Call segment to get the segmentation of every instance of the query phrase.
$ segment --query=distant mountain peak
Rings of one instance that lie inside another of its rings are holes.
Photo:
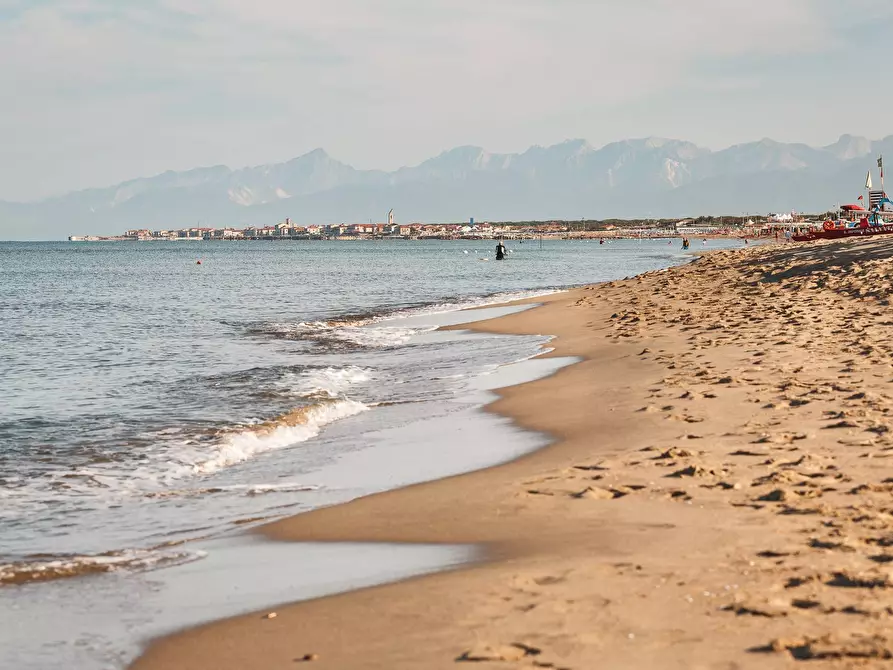
[[[642,142],[646,148],[661,148],[669,144],[679,143],[679,141],[665,138],[661,137],[655,137],[654,136],[645,138]]]
[[[594,150],[594,147],[590,144],[588,140],[578,138],[576,139],[570,139],[553,146],[556,147],[560,147],[569,148],[578,151],[589,151]]]
[[[844,133],[835,143],[822,147],[780,142],[768,138],[713,151],[684,140],[653,136],[618,141],[597,148],[579,137],[548,146],[532,146],[520,153],[493,153],[474,145],[457,146],[415,165],[391,172],[355,169],[318,148],[288,161],[234,170],[218,165],[130,180],[110,187],[89,189],[36,203],[0,203],[0,239],[63,238],[71,234],[114,234],[128,228],[175,228],[192,226],[198,220],[217,226],[267,224],[286,218],[302,223],[365,221],[395,206],[407,220],[429,221],[537,219],[627,216],[685,216],[743,211],[824,210],[830,194],[861,188],[866,169],[874,169],[873,153],[893,154],[893,136],[877,141]]]
[[[322,160],[335,160],[322,148],[316,148],[289,160],[287,163],[293,163],[311,160],[321,161]]]
[[[868,138],[846,134],[842,134],[837,142],[822,148],[835,155],[838,159],[845,160],[849,160],[861,157],[871,153],[872,142]]]
[[[430,160],[435,160],[446,157],[473,157],[485,153],[485,149],[479,146],[471,145],[463,145],[445,150]]]

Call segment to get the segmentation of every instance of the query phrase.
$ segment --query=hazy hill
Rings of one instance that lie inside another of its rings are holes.
[[[583,140],[572,140],[548,147],[534,146],[520,154],[494,154],[473,145],[451,149],[420,164],[391,172],[355,170],[319,149],[284,163],[237,169],[220,166],[165,173],[104,188],[89,189],[35,203],[0,203],[0,239],[63,239],[71,234],[116,234],[133,227],[176,228],[198,225],[219,226],[270,224],[287,217],[300,224],[382,220],[393,206],[399,221],[461,221],[473,216],[478,220],[611,218],[615,217],[678,217],[702,214],[731,214],[777,211],[824,211],[839,201],[852,201],[859,195],[867,169],[874,169],[876,154],[887,153],[893,161],[893,136],[876,141],[844,134],[836,143],[823,147],[781,143],[766,139],[713,152],[684,141],[656,138],[627,140],[596,148]]]

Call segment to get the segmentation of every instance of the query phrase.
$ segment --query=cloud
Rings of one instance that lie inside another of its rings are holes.
[[[367,167],[394,167],[456,144],[479,142],[497,149],[517,149],[535,141],[556,141],[580,133],[598,141],[616,138],[611,126],[622,127],[623,107],[671,95],[673,91],[758,90],[765,78],[780,76],[764,69],[734,72],[735,62],[755,56],[771,62],[794,56],[814,58],[840,44],[836,23],[848,17],[831,0],[755,0],[747,4],[705,0],[425,0],[301,0],[0,0],[0,61],[14,66],[0,68],[0,85],[13,102],[0,109],[0,137],[11,156],[0,169],[0,197],[19,199],[174,168],[222,162],[236,165],[285,158],[318,146]],[[885,2],[855,0],[863,17],[882,22],[892,18]],[[730,63],[730,68],[703,67],[711,63]]]

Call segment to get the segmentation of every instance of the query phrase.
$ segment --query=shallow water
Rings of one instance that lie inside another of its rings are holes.
[[[0,583],[21,585],[0,587],[0,608],[12,598],[18,609],[64,592],[97,593],[157,567],[208,563],[207,551],[200,546],[267,519],[340,502],[375,491],[491,465],[542,445],[543,439],[476,411],[487,398],[487,376],[518,368],[520,376],[548,372],[541,361],[514,369],[504,364],[531,358],[549,338],[433,332],[438,325],[488,316],[470,313],[456,317],[456,309],[545,293],[572,285],[619,278],[684,261],[678,244],[664,241],[511,243],[507,262],[481,261],[492,254],[488,243],[392,241],[345,243],[0,243],[0,398]],[[114,634],[97,621],[95,635],[114,647]],[[95,575],[77,580],[52,579],[73,574]]]
[[[148,549],[169,540],[210,533],[240,517],[260,515],[284,503],[303,509],[325,499],[328,483],[304,476],[296,444],[330,439],[346,431],[354,448],[365,448],[363,435],[373,428],[445,412],[445,403],[461,393],[465,380],[493,366],[535,354],[542,338],[412,339],[433,327],[421,321],[386,321],[386,317],[423,315],[545,292],[571,284],[620,277],[680,261],[679,247],[661,242],[620,242],[604,246],[589,242],[510,243],[509,262],[482,262],[491,245],[477,242],[390,242],[368,243],[0,243],[0,312],[4,341],[0,372],[3,402],[0,411],[0,564],[31,562],[35,553],[63,560],[79,555]],[[327,436],[327,427],[344,423],[342,430]]]

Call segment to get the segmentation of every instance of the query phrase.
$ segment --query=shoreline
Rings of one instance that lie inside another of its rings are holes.
[[[395,438],[402,439],[407,449],[403,450],[403,456],[397,457],[398,449],[386,449],[379,460],[382,466],[381,470],[385,475],[386,489],[413,481],[413,475],[417,473],[420,480],[424,474],[426,478],[447,475],[474,468],[489,465],[499,458],[499,454],[515,449],[514,454],[520,453],[515,447],[518,443],[513,436],[516,434],[522,445],[530,441],[526,435],[532,435],[534,444],[530,448],[539,447],[543,441],[531,433],[525,433],[510,427],[509,421],[475,410],[473,415],[456,418],[455,413],[453,420],[459,430],[465,430],[452,437],[453,429],[448,420],[444,422],[426,424],[436,433],[431,435],[430,445],[424,428],[421,426],[410,434],[405,431],[391,435],[382,434],[378,436],[378,431],[372,431],[377,436],[373,439],[383,446]],[[459,356],[446,354],[446,358],[456,360],[457,364],[451,367],[468,367],[461,363],[463,348],[472,360],[481,360],[482,366],[479,371],[483,374],[480,381],[491,380],[483,383],[494,383],[497,378],[505,385],[512,382],[508,382],[509,377],[519,381],[519,374],[510,371],[505,375],[491,373],[497,362],[509,362],[533,355],[538,343],[544,342],[546,338],[490,338],[478,335],[467,336],[464,334],[441,332],[439,333],[426,333],[414,339],[420,342],[422,346],[412,347],[422,352],[430,352],[434,359],[429,354],[424,358],[433,364],[432,370],[428,375],[437,373],[445,368],[437,361],[437,352],[442,352],[447,347],[456,346]],[[623,251],[617,254],[593,254],[594,257],[604,257],[606,261],[588,260],[584,264],[576,263],[584,272],[570,272],[566,271],[559,275],[546,275],[555,278],[559,276],[563,279],[562,284],[566,285],[568,281],[578,282],[588,278],[590,281],[599,277],[631,275],[648,268],[648,266],[654,267],[654,263],[677,262],[685,258],[674,252],[664,253],[658,249],[656,253],[648,253],[651,249],[650,245],[626,244]],[[95,639],[103,635],[103,631],[111,631],[111,635],[104,635],[110,643],[101,643],[110,648],[115,647],[115,640],[121,637],[115,630],[114,618],[117,600],[114,586],[123,584],[122,580],[113,576],[107,579],[103,577],[95,580],[73,581],[69,583],[62,580],[54,587],[40,587],[43,592],[53,591],[83,592],[86,597],[79,605],[80,610],[86,611],[85,605],[93,601],[96,620]],[[221,592],[228,592],[235,596],[231,598],[233,607],[228,606],[222,609],[204,607],[208,615],[198,618],[198,608],[189,606],[194,612],[190,621],[184,620],[183,616],[185,608],[175,605],[170,617],[166,615],[160,616],[156,619],[160,625],[152,631],[146,626],[138,626],[146,633],[139,637],[143,640],[169,633],[176,628],[163,626],[165,621],[181,621],[176,629],[183,629],[185,626],[241,612],[258,606],[258,600],[244,597],[239,597],[240,587],[238,582],[228,583],[225,577],[221,578],[221,570],[213,569],[220,580]],[[246,495],[246,503],[243,507],[247,510],[245,514],[227,515],[228,518],[235,518],[239,521],[255,522],[260,520],[265,514],[256,512],[248,507],[268,507],[273,504],[280,503],[279,507],[285,512],[286,507],[285,503],[314,496],[326,500],[331,504],[336,501],[337,495],[325,494],[284,493],[280,495],[277,490],[277,495],[252,497],[250,493]],[[374,467],[378,471],[378,465],[375,461],[375,450],[369,450],[367,455],[345,461],[346,477],[338,478],[338,473],[332,482],[337,490],[340,484],[342,488],[350,489],[351,485],[358,484],[368,478],[367,467]],[[269,463],[273,464],[272,468],[264,465],[268,459],[257,459],[258,465],[249,467],[246,477],[239,475],[228,476],[230,481],[269,482],[277,481],[276,476],[284,477],[285,470],[276,468],[276,460],[270,458]],[[346,427],[342,428],[334,427],[330,433],[326,430],[326,442],[330,441],[343,451],[350,451],[349,434],[355,431]],[[155,583],[159,586],[168,581],[166,576],[169,572],[165,571],[155,571],[134,577],[133,582]],[[498,432],[491,434],[485,432],[481,442],[478,443],[480,432],[474,427],[488,422],[500,425],[511,431],[502,435]],[[112,538],[125,534],[134,526],[126,518],[122,520],[121,530],[109,529],[107,536]],[[59,615],[55,614],[51,616],[39,616],[43,627],[49,634],[48,640],[56,639],[48,622],[59,619]],[[12,654],[33,649],[40,643],[40,636],[36,635],[32,641],[12,648]],[[295,600],[305,597],[301,591],[292,591],[283,584],[279,593],[283,594],[286,600]],[[496,310],[491,312],[468,312],[458,315],[463,322],[473,317],[482,318],[487,315],[494,316],[500,311]],[[451,461],[460,464],[467,461],[469,465],[444,472],[437,469]],[[313,484],[317,482],[295,474],[289,484]],[[478,409],[489,400],[484,397],[478,396],[470,402]],[[382,413],[391,418],[400,415],[400,409],[393,409],[386,407]],[[397,337],[402,337],[398,328],[391,328],[390,324],[381,323],[385,327],[382,332],[394,330]],[[449,323],[457,313],[436,318],[441,323]],[[543,361],[538,365],[534,364],[530,367],[526,367],[527,370],[544,370],[542,363],[549,365],[549,361]],[[175,501],[159,507],[163,513],[165,507],[170,508],[183,507]],[[105,619],[112,623],[111,627],[99,629],[104,625],[102,616],[106,614],[114,615]],[[373,419],[366,424],[385,426],[385,419]],[[308,505],[294,505],[287,513],[293,513],[303,508],[307,509]],[[225,498],[224,503],[229,503],[232,497],[234,507],[241,504],[235,496]],[[22,625],[29,618],[19,616],[15,626]],[[84,637],[90,637],[89,622],[85,622]],[[181,523],[182,528],[201,526],[201,522],[187,526],[184,519]],[[485,292],[489,297],[482,301],[487,302],[497,299],[491,296],[492,289]],[[577,253],[572,256],[578,259],[585,259],[590,255]],[[216,502],[218,509],[220,500],[225,496],[215,496],[211,508]],[[313,461],[313,455],[308,458],[298,458],[299,465],[305,461]],[[289,550],[298,552],[296,556],[301,557],[301,546]],[[311,581],[317,578],[313,575],[307,575],[303,581]],[[413,395],[414,389],[402,392],[402,396]],[[205,600],[205,604],[217,602],[213,596]],[[289,459],[284,459],[286,468],[295,463]],[[26,607],[22,613],[30,616],[32,608]],[[417,330],[427,331],[427,325],[419,321],[416,325],[425,325],[425,327]],[[362,561],[362,554],[354,553],[357,561]],[[456,449],[450,447],[450,440],[456,441]],[[202,503],[190,504],[192,508],[198,509]],[[515,276],[517,268],[509,266],[512,270],[510,275]],[[289,575],[289,585],[293,584],[294,575]],[[129,544],[112,544],[108,546],[132,546]],[[507,268],[498,267],[498,276],[502,275],[502,270]],[[204,562],[194,567],[200,571]],[[212,500],[206,496],[195,500]],[[121,611],[125,618],[129,618],[129,613]],[[413,441],[418,442],[419,450],[414,447]],[[458,293],[465,296],[466,292],[456,289]],[[295,455],[299,455],[306,450],[297,450]],[[371,493],[376,488],[366,489],[366,493]],[[176,603],[176,599],[168,599],[168,603]],[[453,345],[451,341],[467,343]],[[347,553],[351,550],[341,549],[341,553]],[[356,497],[361,492],[358,490],[352,497]],[[40,593],[41,591],[32,590],[32,598],[34,593]],[[155,524],[160,528],[167,524]],[[67,657],[63,653],[61,663]],[[72,613],[79,608],[71,607]],[[453,404],[448,400],[447,408]],[[152,604],[160,601],[156,597]],[[396,552],[404,551],[395,547]],[[373,324],[379,320],[372,318]],[[390,395],[387,391],[383,391],[384,395]],[[269,602],[279,602],[278,598]],[[28,658],[21,654],[18,658]],[[227,475],[222,483],[226,484]],[[218,560],[217,568],[222,564]],[[313,384],[322,383],[314,380]],[[240,600],[243,607],[238,607]],[[421,389],[423,397],[425,389]],[[69,647],[65,646],[66,654]],[[500,297],[503,302],[506,297]],[[365,438],[359,438],[365,443]],[[235,574],[233,579],[239,579]],[[26,624],[22,630],[27,630]],[[22,603],[27,604],[26,598]],[[424,410],[425,415],[430,412]],[[221,515],[224,523],[226,519]],[[487,415],[493,418],[486,419]],[[323,480],[328,481],[324,475]],[[240,527],[247,530],[246,526]],[[554,265],[554,261],[548,265]],[[392,324],[396,327],[400,324]],[[210,560],[206,564],[210,566]],[[273,590],[274,595],[278,591]]]
[[[755,236],[746,232],[714,233],[690,233],[669,232],[658,234],[624,234],[609,230],[604,231],[569,231],[561,233],[535,234],[524,233],[500,235],[485,237],[457,236],[459,237],[431,236],[418,237],[396,236],[373,237],[364,235],[328,237],[312,236],[280,236],[225,238],[206,238],[194,237],[172,238],[154,237],[144,238],[116,236],[73,235],[64,240],[30,241],[20,241],[34,243],[47,242],[74,242],[81,243],[104,242],[265,242],[386,242],[390,241],[413,242],[421,241],[490,243],[501,240],[526,242],[551,241],[588,241],[603,240],[608,241],[631,240],[648,241],[679,240],[688,236],[705,240],[770,239],[769,236]],[[18,241],[7,241],[13,244]]]
[[[331,525],[326,517],[333,514],[337,517],[352,516],[356,507],[361,515],[368,503],[383,501],[387,507],[392,499],[400,506],[402,497],[420,492],[424,496],[430,487],[450,486],[451,482],[489,473],[522,464],[552,450],[564,440],[560,433],[538,423],[524,420],[522,416],[501,406],[519,390],[551,379],[587,361],[559,336],[550,333],[549,350],[538,354],[535,358],[574,357],[577,361],[536,380],[491,391],[498,399],[480,408],[486,412],[508,418],[520,429],[545,436],[550,440],[542,447],[508,462],[477,470],[370,495],[356,500],[284,518],[262,526],[251,531],[276,541],[326,543],[339,544],[345,542],[377,544],[382,543],[410,545],[472,545],[478,548],[481,556],[475,561],[431,574],[412,576],[402,580],[324,597],[319,600],[301,601],[278,609],[283,610],[367,594],[450,575],[484,569],[498,562],[537,552],[527,543],[500,538],[496,539],[488,532],[444,534],[443,529],[434,530],[421,524],[426,530],[419,532],[419,524],[394,530],[387,524],[359,532],[354,528],[338,528],[338,523]],[[475,321],[439,327],[441,331],[459,330],[512,335],[544,335],[539,329],[511,322],[517,316],[532,318],[537,322],[537,311],[574,293],[587,291],[588,285],[579,285],[549,294],[533,296],[496,305],[490,304],[465,308],[469,311],[497,307],[507,307],[534,304],[535,308],[482,321]],[[155,653],[159,644],[167,645],[182,636],[239,621],[252,621],[258,619],[254,613],[220,621],[215,621],[155,640],[131,667],[136,669],[165,667],[166,660],[156,662]],[[695,252],[691,261],[679,266],[650,271],[646,275],[664,272],[696,262],[704,252]],[[189,658],[189,668],[199,659]]]
[[[311,528],[291,529],[289,524],[296,519],[328,512],[352,514],[355,507],[363,507],[365,502],[393,498],[400,505],[403,495],[425,490],[433,486],[449,486],[450,482],[508,467],[551,449],[558,440],[555,436],[524,424],[515,417],[493,408],[504,400],[506,389],[520,388],[552,378],[584,361],[574,354],[577,361],[537,379],[490,391],[497,399],[481,407],[482,411],[509,419],[521,430],[543,435],[548,441],[541,447],[505,463],[377,493],[344,503],[280,519],[253,529],[252,533],[276,542],[331,543],[335,546],[348,542],[347,535],[351,536],[350,543],[371,545],[386,544],[412,546],[446,546],[467,545],[476,547],[477,557],[471,561],[431,573],[413,576],[396,581],[289,604],[277,608],[277,618],[286,610],[311,604],[335,601],[351,596],[373,596],[394,587],[407,587],[433,578],[444,577],[484,568],[498,561],[509,560],[530,550],[513,542],[486,540],[471,534],[469,542],[457,542],[455,538],[429,528],[418,533],[404,528],[393,533],[387,528],[376,527],[365,534],[328,527],[325,518]],[[528,297],[503,303],[466,307],[463,311],[532,305],[529,309],[483,321],[477,320],[439,327],[437,331],[462,331],[514,335],[545,335],[538,332],[523,332],[486,325],[520,315],[530,315],[571,292],[583,290],[581,286],[559,289],[553,293]],[[170,659],[166,657],[156,660],[154,654],[158,645],[165,645],[182,636],[239,621],[256,621],[260,613],[251,613],[208,623],[154,640],[129,668],[139,670],[169,667]],[[571,357],[558,351],[556,336],[549,334],[548,349],[536,355],[533,359]],[[201,660],[190,655],[182,656],[183,648],[175,651],[175,662],[184,662],[186,667],[204,667]],[[205,667],[214,667],[215,659]]]
[[[85,579],[33,579],[15,589],[0,591],[10,612],[20,610],[20,616],[7,618],[8,627],[21,638],[33,630],[35,644],[11,642],[5,657],[13,663],[37,657],[47,645],[62,644],[49,622],[65,620],[65,614],[27,603],[36,596],[51,600],[56,593],[85,591],[83,604],[64,608],[69,617],[88,610],[86,603],[93,603],[91,620],[67,627],[70,635],[95,639],[106,636],[106,646],[119,649],[122,667],[136,658],[145,641],[207,622],[258,608],[278,606],[284,601],[302,600],[447,569],[477,557],[476,549],[452,546],[365,546],[357,548],[325,545],[319,548],[271,542],[240,524],[232,526],[232,532],[198,538],[183,545],[195,559],[165,569],[104,574]],[[394,487],[491,465],[542,446],[542,438],[517,432],[507,421],[479,412],[478,408],[490,400],[490,385],[503,385],[534,378],[564,361],[537,362],[529,360],[543,338],[520,339],[527,344],[501,344],[502,351],[523,356],[515,361],[505,358],[505,365],[471,378],[467,389],[449,403],[448,416],[457,417],[472,438],[462,450],[452,450],[445,435],[453,433],[447,416],[429,414],[417,424],[393,428],[379,436],[375,430],[362,439],[378,447],[342,455],[342,465],[333,467],[320,481],[336,481],[333,492],[365,484],[347,497],[327,496],[329,505]],[[493,317],[523,308],[479,306],[476,311],[416,315],[400,320],[420,332],[416,340],[439,350],[458,342],[483,341],[463,333],[426,332],[437,323],[444,325]],[[89,652],[76,663],[68,650],[53,666],[37,663],[26,667],[63,667],[65,660],[78,667],[101,667]],[[271,573],[279,575],[278,588],[251,573],[249,556]],[[145,591],[150,591],[130,607],[117,607],[118,593]],[[433,430],[432,440],[424,447],[427,456],[419,456],[413,442]],[[324,549],[330,558],[328,567],[314,567],[312,557]],[[128,632],[122,629],[121,618],[141,621]],[[502,447],[484,450],[476,448],[497,439]],[[268,521],[297,511],[282,509]],[[245,518],[256,527],[264,515]],[[335,427],[331,430],[349,434],[351,429]],[[497,343],[500,338],[483,338]]]
[[[157,641],[133,667],[140,670],[169,667],[209,668],[288,667],[305,654],[317,654],[319,668],[452,668],[457,661],[494,661],[510,667],[690,668],[695,657],[704,668],[786,668],[792,659],[810,659],[825,667],[893,656],[885,621],[893,611],[893,582],[884,569],[893,522],[883,506],[890,487],[885,459],[893,449],[883,417],[893,413],[893,385],[880,370],[893,366],[893,349],[884,342],[881,304],[888,304],[892,290],[882,279],[893,265],[893,246],[871,240],[714,253],[692,264],[568,292],[533,310],[474,325],[476,331],[522,333],[541,332],[545,323],[557,336],[547,356],[576,355],[584,360],[544,379],[505,389],[487,409],[556,438],[550,446],[504,465],[377,495],[276,522],[263,530],[269,537],[293,541],[461,542],[487,545],[491,560],[468,568],[283,607],[274,623],[252,615],[213,623]]]

